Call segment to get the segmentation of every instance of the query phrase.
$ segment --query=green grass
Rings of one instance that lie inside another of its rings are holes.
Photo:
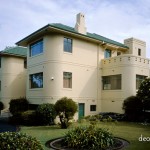
[[[115,136],[123,138],[129,141],[130,143],[130,145],[125,149],[128,150],[149,150],[150,148],[150,140],[149,142],[147,141],[140,142],[139,139],[140,136],[143,135],[143,137],[150,137],[150,125],[143,125],[135,123],[117,122],[119,123],[106,123],[102,122],[98,124],[98,126],[106,128],[109,128],[110,130],[114,135]],[[47,126],[31,127],[27,127],[23,126],[25,127],[21,127],[21,132],[23,132],[33,136],[34,137],[35,137],[39,140],[40,140],[43,145],[45,150],[47,150],[49,149],[45,147],[46,140],[47,141],[51,139],[59,137],[64,136],[65,132],[66,132],[70,129],[61,129],[57,126]],[[87,125],[87,123],[75,123],[69,128],[72,128],[79,125]]]

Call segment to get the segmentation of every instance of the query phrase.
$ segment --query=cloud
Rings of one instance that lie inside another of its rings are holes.
[[[128,0],[124,1],[116,0],[81,0],[38,0],[34,1],[28,0],[1,0],[0,3],[0,48],[1,50],[5,48],[5,46],[10,46],[26,36],[49,23],[53,23],[58,22],[74,27],[76,19],[76,14],[80,12],[85,13],[86,17],[86,24],[88,32],[94,32],[120,42],[123,42],[124,38],[135,37],[147,41],[147,47],[149,50],[150,46],[149,36],[150,34],[150,20],[149,16],[150,12],[150,0]],[[147,49],[148,55],[150,58],[150,53]]]

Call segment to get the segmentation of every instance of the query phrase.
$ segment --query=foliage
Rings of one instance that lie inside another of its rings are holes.
[[[12,99],[9,104],[10,105],[9,109],[12,114],[14,115],[21,112],[28,110],[28,100],[25,98],[19,98],[17,99]]]
[[[139,116],[142,114],[143,106],[142,101],[136,96],[131,96],[127,98],[126,98],[123,103],[123,108],[125,111],[126,116],[129,121],[138,121]]]
[[[22,133],[18,132],[2,132],[4,133],[0,133],[0,149],[7,150],[26,150],[24,149],[29,150],[29,149],[32,150],[43,150],[43,148],[40,142],[38,141],[37,140],[37,139]]]
[[[81,127],[77,127],[71,130],[67,133],[66,134],[64,141],[64,142],[68,147],[72,148],[81,149],[94,150],[101,149],[105,149],[113,145],[114,143],[114,139],[113,135],[106,129],[102,128],[95,127],[97,126],[89,125],[91,126]]]
[[[54,120],[56,117],[56,113],[54,108],[54,104],[44,103],[46,104],[43,104],[39,105],[36,111],[38,120],[41,124],[42,122],[42,125],[49,125],[54,124]]]
[[[150,110],[150,78],[146,78],[146,79],[141,82],[143,83],[141,83],[139,88],[137,92],[137,98],[138,96],[140,100],[141,100],[143,104],[143,109],[146,110]]]
[[[5,109],[4,108],[4,106],[2,102],[0,100],[0,113],[1,115],[1,110]]]
[[[25,111],[21,113],[21,117],[23,125],[36,125],[37,123],[37,119],[35,110],[28,110],[26,111]]]
[[[4,105],[0,100],[0,110],[3,110],[4,106]]]
[[[56,114],[59,116],[61,124],[61,128],[67,128],[69,125],[69,120],[71,120],[76,112],[77,112],[77,104],[70,98],[64,97],[62,98],[55,103],[55,106]]]

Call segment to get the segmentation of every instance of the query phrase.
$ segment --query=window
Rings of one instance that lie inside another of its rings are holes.
[[[121,75],[120,74],[118,75],[104,76],[102,78],[103,86],[103,90],[116,90],[121,89]]]
[[[138,49],[138,56],[141,56],[141,49]]]
[[[90,111],[96,111],[96,105],[90,105]]]
[[[106,49],[104,53],[104,58],[108,58],[111,57],[111,50],[107,49]]]
[[[147,76],[140,75],[136,75],[136,89],[138,89],[139,88],[141,83],[146,77]]]
[[[72,39],[66,38],[64,38],[64,52],[67,52],[72,53]]]
[[[119,51],[117,51],[117,56],[121,55],[121,52]]]
[[[36,88],[43,88],[43,72],[39,72],[41,73],[32,74],[29,76],[30,80],[30,87],[31,89]]]
[[[63,88],[72,88],[72,73],[68,72],[63,72]]]
[[[30,45],[30,56],[33,56],[43,53],[43,40],[44,39],[40,40]]]

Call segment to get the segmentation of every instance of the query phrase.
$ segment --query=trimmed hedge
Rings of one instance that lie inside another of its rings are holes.
[[[24,134],[19,132],[2,132],[4,133],[0,133],[0,149],[5,150],[44,150],[41,144],[37,139],[27,135],[28,134]]]

